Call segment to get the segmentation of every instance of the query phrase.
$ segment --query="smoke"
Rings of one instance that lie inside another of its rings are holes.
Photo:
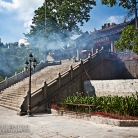
[[[47,56],[49,52],[51,52],[55,54],[54,56],[62,57],[62,59],[65,58],[70,58],[75,55],[74,54],[76,51],[76,45],[74,40],[70,39],[70,37],[65,39],[62,37],[60,33],[52,33],[47,37],[46,37],[42,34],[43,35],[37,34],[36,34],[32,36],[28,39],[29,44],[30,44],[29,46],[31,50],[31,51],[33,54],[36,49],[40,52],[38,54],[39,60],[46,60],[46,56]],[[67,52],[68,53],[70,53],[70,56],[66,56]],[[74,52],[68,52],[68,50],[72,51]],[[64,54],[65,56],[63,56]],[[58,59],[60,59],[59,57]],[[73,49],[75,50],[72,50]]]

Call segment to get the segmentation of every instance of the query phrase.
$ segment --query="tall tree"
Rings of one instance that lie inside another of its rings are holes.
[[[95,6],[96,4],[97,3],[93,0],[51,0],[45,0],[45,1],[41,7],[34,11],[36,13],[35,14],[32,20],[33,25],[31,27],[30,33],[25,35],[30,38],[33,36],[33,39],[35,36],[35,40],[39,38],[39,37],[43,38],[44,44],[47,39],[47,42],[51,41],[51,40],[56,42],[59,41],[65,41],[69,39],[73,34],[79,34],[82,32],[81,31],[78,26],[81,25],[82,25],[90,19],[90,14],[89,14],[92,8],[92,6]]]
[[[137,0],[101,0],[101,2],[103,5],[107,5],[107,6],[111,7],[116,5],[121,6],[124,8],[129,9],[131,9],[136,1]]]
[[[117,49],[121,50],[122,51],[124,50],[122,49],[127,49],[131,50],[137,54],[138,54],[138,29],[136,29],[133,25],[129,25],[129,26],[124,28],[122,31],[121,37],[120,37],[119,41],[117,41],[114,43]]]

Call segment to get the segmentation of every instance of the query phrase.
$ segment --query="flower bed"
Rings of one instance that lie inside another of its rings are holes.
[[[133,120],[137,120],[138,116],[138,92],[135,93],[137,94],[132,94],[132,96],[128,96],[124,97],[120,96],[103,96],[99,97],[93,96],[92,97],[88,96],[76,95],[70,96],[63,100],[62,103],[71,103],[76,104],[74,103],[80,104],[84,104],[95,105],[90,108],[90,109],[92,113],[101,115],[106,117],[117,118],[115,119]],[[60,106],[69,110],[75,111],[77,109],[75,108],[71,104],[69,105],[63,104]],[[78,109],[80,112],[85,111],[87,112],[87,108],[86,110],[85,107],[81,107]]]
[[[58,106],[55,104],[53,104],[49,107],[52,109],[58,110]]]
[[[123,116],[115,115],[107,113],[101,112],[93,112],[92,115],[99,115],[104,117],[108,117],[113,119],[126,120],[138,120],[138,117],[127,116]]]

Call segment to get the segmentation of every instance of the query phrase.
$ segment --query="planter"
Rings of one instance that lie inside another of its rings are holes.
[[[51,114],[53,114],[57,115],[58,113],[59,112],[55,109],[51,109]]]

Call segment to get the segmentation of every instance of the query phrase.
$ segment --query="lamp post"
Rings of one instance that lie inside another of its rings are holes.
[[[133,0],[134,7],[135,17],[135,22],[136,30],[138,28],[138,24],[137,15],[137,4],[138,2],[135,0]]]
[[[44,1],[45,5],[45,37],[46,37],[46,0]],[[46,59],[46,55],[47,57],[46,52],[46,44],[45,47],[45,51],[44,58],[44,62]],[[46,38],[45,38],[45,39],[46,39]]]
[[[28,116],[32,116],[31,109],[31,74],[32,72],[35,68],[37,64],[36,65],[37,61],[36,60],[30,52],[29,59],[29,63],[28,60],[25,62],[25,68],[28,73],[29,71],[29,89],[27,94],[28,98],[28,108],[27,112]]]

